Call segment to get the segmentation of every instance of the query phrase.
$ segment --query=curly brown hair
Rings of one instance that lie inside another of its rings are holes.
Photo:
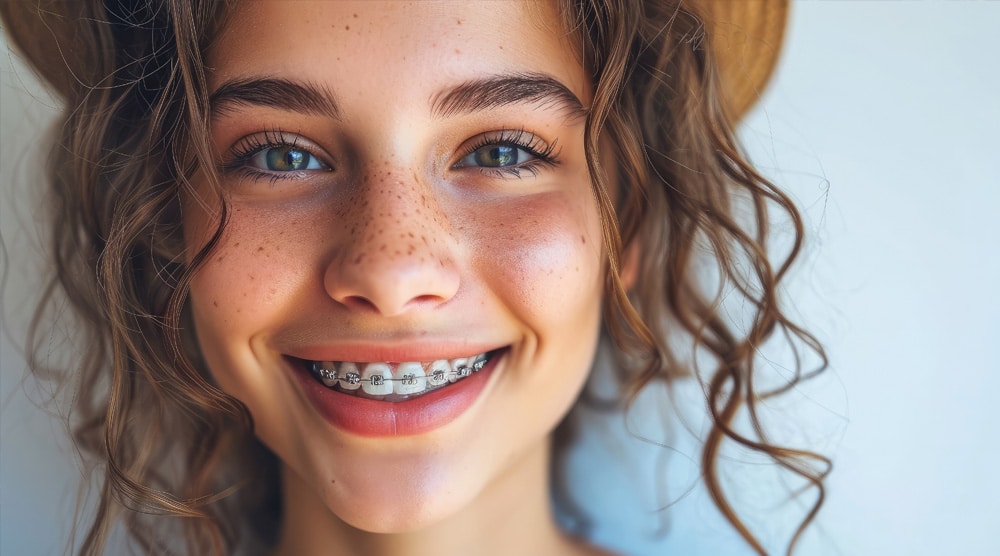
[[[193,189],[188,179],[196,171],[214,168],[209,147],[209,97],[202,55],[227,14],[227,3],[208,0],[63,1],[40,0],[27,9],[5,1],[0,9],[14,44],[66,103],[48,163],[53,275],[31,329],[28,347],[41,347],[40,329],[59,299],[68,298],[84,336],[76,369],[46,369],[41,357],[28,361],[34,370],[76,385],[72,417],[76,444],[103,474],[98,509],[80,553],[101,554],[114,524],[121,522],[142,552],[249,553],[273,543],[281,513],[276,457],[254,438],[252,418],[245,406],[213,384],[192,337],[187,299],[192,274],[211,251],[227,222],[224,214],[213,240],[194,254],[184,252],[181,199]],[[729,503],[717,473],[721,447],[729,440],[764,455],[813,486],[817,496],[788,545],[789,553],[821,506],[830,462],[823,456],[770,442],[756,412],[760,400],[783,393],[825,366],[825,354],[816,339],[789,319],[779,303],[779,285],[803,246],[803,225],[794,204],[745,160],[733,135],[732,110],[725,106],[701,11],[684,0],[562,0],[566,27],[576,34],[593,81],[594,97],[586,127],[586,154],[601,215],[607,264],[604,327],[616,345],[625,403],[650,382],[692,375],[703,381],[712,422],[700,459],[705,483],[717,507],[756,552],[766,551]],[[809,373],[799,366],[786,384],[773,391],[760,391],[755,361],[760,346],[772,338],[786,339],[795,350],[817,353],[822,365]],[[774,214],[782,214],[794,227],[790,251],[773,260],[768,246]],[[754,310],[748,325],[736,327],[722,314],[718,292],[725,288]],[[621,277],[623,251],[634,244],[641,248],[637,283],[627,292]],[[715,369],[695,373],[679,354],[679,345],[692,343],[713,362]],[[742,410],[752,426],[752,437],[737,431],[733,424]],[[717,289],[705,287],[705,262],[715,267]],[[614,168],[602,166],[603,145],[613,148]]]

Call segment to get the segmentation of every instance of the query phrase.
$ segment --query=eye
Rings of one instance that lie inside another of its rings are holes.
[[[459,166],[463,167],[476,166],[490,168],[499,168],[515,166],[538,158],[523,148],[509,144],[494,144],[480,147],[467,155],[460,160]]]
[[[259,169],[274,172],[287,172],[309,170],[323,170],[329,168],[307,151],[292,145],[279,145],[262,148],[248,159],[247,164]]]
[[[547,143],[539,137],[520,128],[519,130],[501,130],[482,134],[469,142],[463,149],[464,153],[453,166],[454,169],[468,168],[477,170],[489,176],[500,177],[522,177],[528,174],[537,176],[545,167],[553,167],[559,164],[559,159],[555,152],[556,142]]]
[[[222,165],[223,170],[239,176],[255,179],[267,178],[273,180],[286,179],[301,179],[309,176],[316,172],[329,172],[333,170],[322,148],[300,135],[276,130],[268,130],[243,137],[230,150],[230,160]]]

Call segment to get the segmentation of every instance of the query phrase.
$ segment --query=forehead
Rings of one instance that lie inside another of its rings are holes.
[[[587,102],[589,85],[584,73],[574,37],[566,32],[554,2],[506,0],[444,1],[323,1],[247,0],[234,5],[222,29],[205,54],[211,91],[221,83],[245,76],[296,76],[329,85],[343,101],[365,100],[372,90],[393,90],[401,97],[490,73],[545,72],[561,82]],[[356,99],[347,98],[355,91]]]

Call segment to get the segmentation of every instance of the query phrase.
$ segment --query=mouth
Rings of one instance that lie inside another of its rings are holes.
[[[318,361],[298,359],[298,363],[318,382],[329,389],[351,396],[386,402],[403,402],[431,393],[462,381],[478,373],[502,352],[502,348],[486,352],[453,359],[440,359],[431,361],[387,362]]]

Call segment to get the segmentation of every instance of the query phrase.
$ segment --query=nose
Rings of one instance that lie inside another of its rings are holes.
[[[455,257],[456,251],[447,216],[441,209],[432,189],[417,178],[399,179],[401,173],[387,170],[383,174],[362,180],[343,214],[344,235],[336,255],[332,258],[324,277],[324,286],[329,296],[352,311],[394,316],[419,308],[433,308],[450,300],[458,292],[460,274]]]

